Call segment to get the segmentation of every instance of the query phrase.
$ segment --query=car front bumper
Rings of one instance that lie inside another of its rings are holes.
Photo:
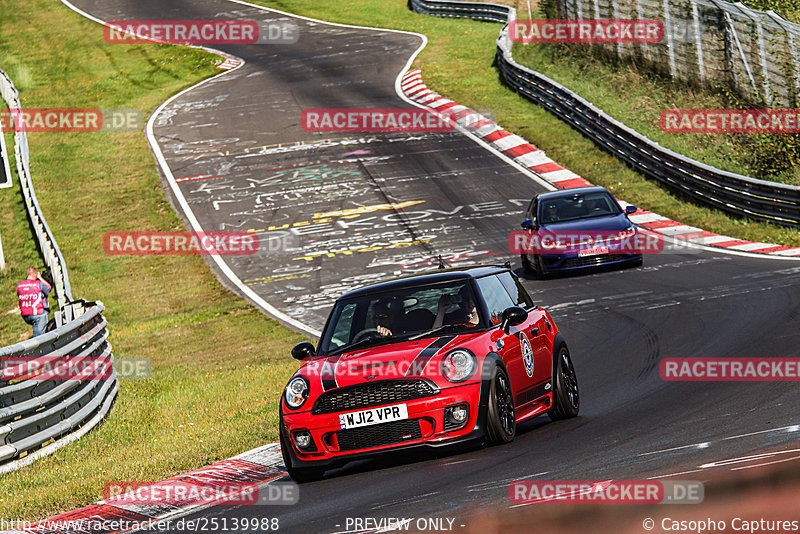
[[[339,421],[340,412],[312,415],[310,411],[293,413],[281,408],[281,423],[291,448],[290,457],[294,467],[327,467],[353,460],[416,447],[439,447],[474,441],[482,441],[485,435],[485,416],[488,394],[479,382],[457,385],[442,389],[437,395],[391,404],[406,404],[409,418],[403,420],[342,430]],[[465,423],[457,428],[445,425],[445,409],[449,406],[462,403],[468,405],[469,413]],[[293,436],[301,429],[310,432],[316,450],[302,450],[296,444]]]
[[[642,260],[642,254],[601,254],[590,256],[580,257],[576,254],[563,255],[541,255],[542,265],[545,272],[564,272],[569,271],[609,265],[634,263]]]

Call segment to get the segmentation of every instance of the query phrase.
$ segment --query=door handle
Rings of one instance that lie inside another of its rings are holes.
[[[533,327],[535,328],[531,328],[530,333],[534,337],[538,335],[539,331],[539,328],[537,327]]]

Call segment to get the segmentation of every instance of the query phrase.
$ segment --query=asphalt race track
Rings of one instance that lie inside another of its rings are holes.
[[[297,18],[301,39],[294,45],[214,45],[219,49],[244,59],[247,64],[173,98],[154,118],[154,134],[191,217],[175,196],[172,201],[186,222],[194,216],[203,230],[255,230],[263,246],[257,255],[224,257],[227,267],[251,294],[236,285],[216,263],[211,265],[224,284],[280,319],[302,322],[310,333],[321,328],[333,299],[350,288],[429,267],[437,254],[453,265],[510,260],[519,269],[519,259],[507,252],[508,232],[518,228],[524,204],[544,186],[528,174],[459,132],[407,134],[314,134],[301,129],[300,112],[307,108],[371,108],[412,107],[395,92],[395,80],[424,41],[414,34],[334,26]],[[800,343],[800,266],[797,262],[696,249],[647,256],[644,267],[525,283],[533,297],[552,312],[570,346],[581,387],[582,406],[579,418],[553,424],[544,416],[521,427],[513,444],[451,455],[362,462],[329,473],[322,481],[301,486],[300,504],[289,506],[213,508],[193,515],[209,517],[279,517],[281,532],[344,532],[347,517],[455,517],[454,530],[469,523],[481,504],[509,508],[508,482],[526,478],[581,480],[636,479],[682,473],[677,478],[707,480],[731,466],[704,466],[759,451],[772,451],[776,460],[799,445],[798,383],[666,383],[659,378],[658,361],[665,357],[797,357]],[[100,19],[289,19],[286,15],[223,0],[74,0],[73,5]],[[272,313],[258,299],[262,299],[280,313]]]

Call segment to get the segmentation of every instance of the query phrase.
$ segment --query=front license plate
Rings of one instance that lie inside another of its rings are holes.
[[[591,256],[595,255],[608,254],[609,250],[607,246],[599,246],[595,247],[581,250],[577,253],[579,257]]]
[[[339,415],[340,429],[347,429],[383,423],[401,420],[408,419],[408,413],[406,404],[388,406]]]

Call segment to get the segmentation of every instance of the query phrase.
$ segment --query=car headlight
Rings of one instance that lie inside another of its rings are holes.
[[[620,232],[619,235],[620,238],[626,238],[631,237],[635,234],[635,230],[636,231],[634,226],[630,226],[630,227]]]
[[[465,349],[456,349],[446,354],[442,360],[441,365],[441,371],[443,376],[450,382],[461,382],[468,379],[474,374],[477,364],[475,356],[469,351]]]
[[[292,379],[287,385],[285,391],[285,401],[288,407],[294,409],[300,408],[304,403],[308,397],[309,389],[309,385],[307,381],[304,377],[298,376]]]

